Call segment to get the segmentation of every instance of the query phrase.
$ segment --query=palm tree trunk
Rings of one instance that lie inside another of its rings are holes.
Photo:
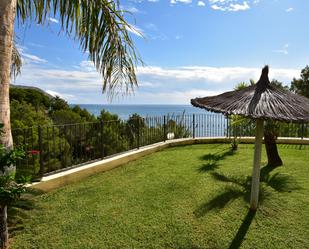
[[[11,133],[10,114],[9,89],[10,85],[10,75],[12,52],[13,47],[14,27],[14,23],[16,11],[16,0],[0,0],[0,123],[4,124],[3,132],[0,136],[0,143],[4,145],[8,150],[12,149],[13,145],[12,135]],[[3,249],[7,248],[8,244],[7,212],[7,206],[5,205],[0,207],[0,248]]]
[[[7,207],[5,204],[4,206],[0,206],[0,248],[3,249],[7,248],[8,246],[8,235],[7,218]]]
[[[281,166],[283,163],[279,155],[276,142],[276,136],[270,131],[265,131],[264,133],[264,137],[265,145],[268,161],[268,166],[277,167],[277,166]]]
[[[10,110],[9,95],[10,77],[10,73],[12,53],[13,44],[14,28],[14,22],[16,11],[16,0],[1,0],[0,3],[0,123],[4,123],[3,133],[0,137],[0,141],[7,149],[11,149],[13,145],[11,130],[10,119]]]

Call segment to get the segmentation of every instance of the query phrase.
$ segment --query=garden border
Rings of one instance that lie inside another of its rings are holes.
[[[208,138],[202,137],[204,138],[190,138],[170,140],[165,142],[161,142],[154,144],[142,147],[138,149],[131,150],[116,156],[73,168],[67,170],[43,177],[40,182],[36,182],[28,185],[28,187],[42,191],[47,192],[72,183],[77,182],[87,177],[94,175],[98,173],[107,171],[115,168],[145,156],[164,149],[170,147],[185,145],[199,144],[216,143],[226,143],[230,142],[230,138],[224,137],[216,137]],[[278,138],[277,141],[278,144],[299,144],[309,145],[309,139],[295,138]],[[239,139],[241,143],[254,143],[254,137],[244,137]]]

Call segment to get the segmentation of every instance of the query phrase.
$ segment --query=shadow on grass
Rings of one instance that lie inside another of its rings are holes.
[[[295,144],[278,144],[278,148],[291,149],[307,150],[309,150],[309,145]]]
[[[198,218],[202,217],[209,211],[218,209],[222,209],[231,202],[239,198],[243,198],[245,202],[249,202],[250,198],[251,186],[251,177],[236,176],[227,176],[223,174],[216,172],[210,172],[211,176],[216,180],[221,182],[228,183],[224,191],[211,200],[201,205],[194,211],[194,215]],[[270,173],[276,168],[269,166],[265,166],[261,169],[260,176],[260,181],[261,181],[259,198],[260,204],[271,195],[271,191],[268,190],[270,188],[278,192],[290,192],[299,188],[290,176],[278,173],[272,174]],[[228,249],[236,249],[240,247],[246,235],[255,216],[255,211],[249,210]]]
[[[233,176],[227,176],[223,174],[216,172],[210,172],[211,176],[217,181],[224,182],[228,184],[224,191],[211,200],[199,206],[194,212],[195,216],[199,218],[205,215],[209,211],[216,209],[220,209],[224,208],[227,204],[238,198],[243,198],[245,202],[249,202],[250,198],[251,186],[251,177],[245,177],[241,176],[237,177]],[[267,190],[267,186],[278,192],[290,192],[299,188],[296,183],[292,180],[290,176],[277,173],[272,175],[270,174],[274,168],[269,166],[266,166],[261,169],[261,175],[260,179],[261,183],[260,190],[259,198],[260,204],[272,194]]]
[[[246,235],[253,220],[255,216],[256,212],[256,211],[249,210],[240,227],[238,230],[238,231],[234,238],[229,247],[229,249],[239,249]]]
[[[10,236],[14,236],[15,231],[16,232],[24,229],[24,224],[26,220],[30,218],[29,214],[27,213],[31,210],[38,209],[40,208],[36,205],[35,198],[36,197],[42,194],[43,194],[43,192],[35,190],[31,190],[29,189],[22,197],[21,199],[12,203],[8,208],[8,224]]]
[[[200,218],[202,217],[208,212],[214,209],[220,209],[224,208],[227,204],[233,200],[238,198],[242,196],[243,194],[244,193],[240,190],[235,189],[237,188],[228,188],[222,193],[218,195],[210,201],[199,206],[194,212],[194,214],[196,218]]]
[[[230,149],[226,149],[222,151],[224,152],[214,153],[210,153],[205,155],[200,158],[203,160],[209,161],[208,162],[202,165],[198,170],[201,172],[206,172],[213,171],[219,167],[218,161],[222,160],[228,156],[231,156],[235,154],[236,153],[232,150]]]

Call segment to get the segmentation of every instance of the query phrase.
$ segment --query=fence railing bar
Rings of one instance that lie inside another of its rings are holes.
[[[122,120],[115,120],[79,123],[71,124],[51,125],[46,125],[21,129],[13,129],[14,145],[21,145],[27,153],[26,158],[18,161],[17,168],[29,172],[37,177],[59,169],[65,169],[75,165],[110,157],[115,154],[134,149],[138,149],[143,146],[172,139],[191,137],[215,137],[219,136],[223,137],[240,136],[254,136],[255,128],[255,123],[248,121],[238,123],[234,121],[234,116],[226,116],[214,114],[200,114],[188,113],[190,114],[175,115],[150,116],[135,118],[131,118],[130,122]],[[288,137],[298,137],[302,139],[308,138],[308,123],[304,123],[297,124],[289,124],[280,125],[277,130],[281,136]]]

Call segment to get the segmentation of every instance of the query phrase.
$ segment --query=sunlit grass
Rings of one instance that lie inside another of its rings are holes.
[[[171,148],[146,157],[117,169],[91,177],[83,181],[52,192],[34,197],[35,202],[29,209],[14,213],[12,228],[12,248],[174,248],[255,248],[306,248],[309,244],[309,147],[280,145],[279,150],[285,166],[274,169],[262,168],[261,203],[259,210],[256,214],[248,213],[248,199],[250,192],[250,179],[253,156],[253,145],[240,145],[237,153],[230,153],[229,145],[219,144],[197,145]],[[263,153],[263,165],[266,165],[266,157]]]

